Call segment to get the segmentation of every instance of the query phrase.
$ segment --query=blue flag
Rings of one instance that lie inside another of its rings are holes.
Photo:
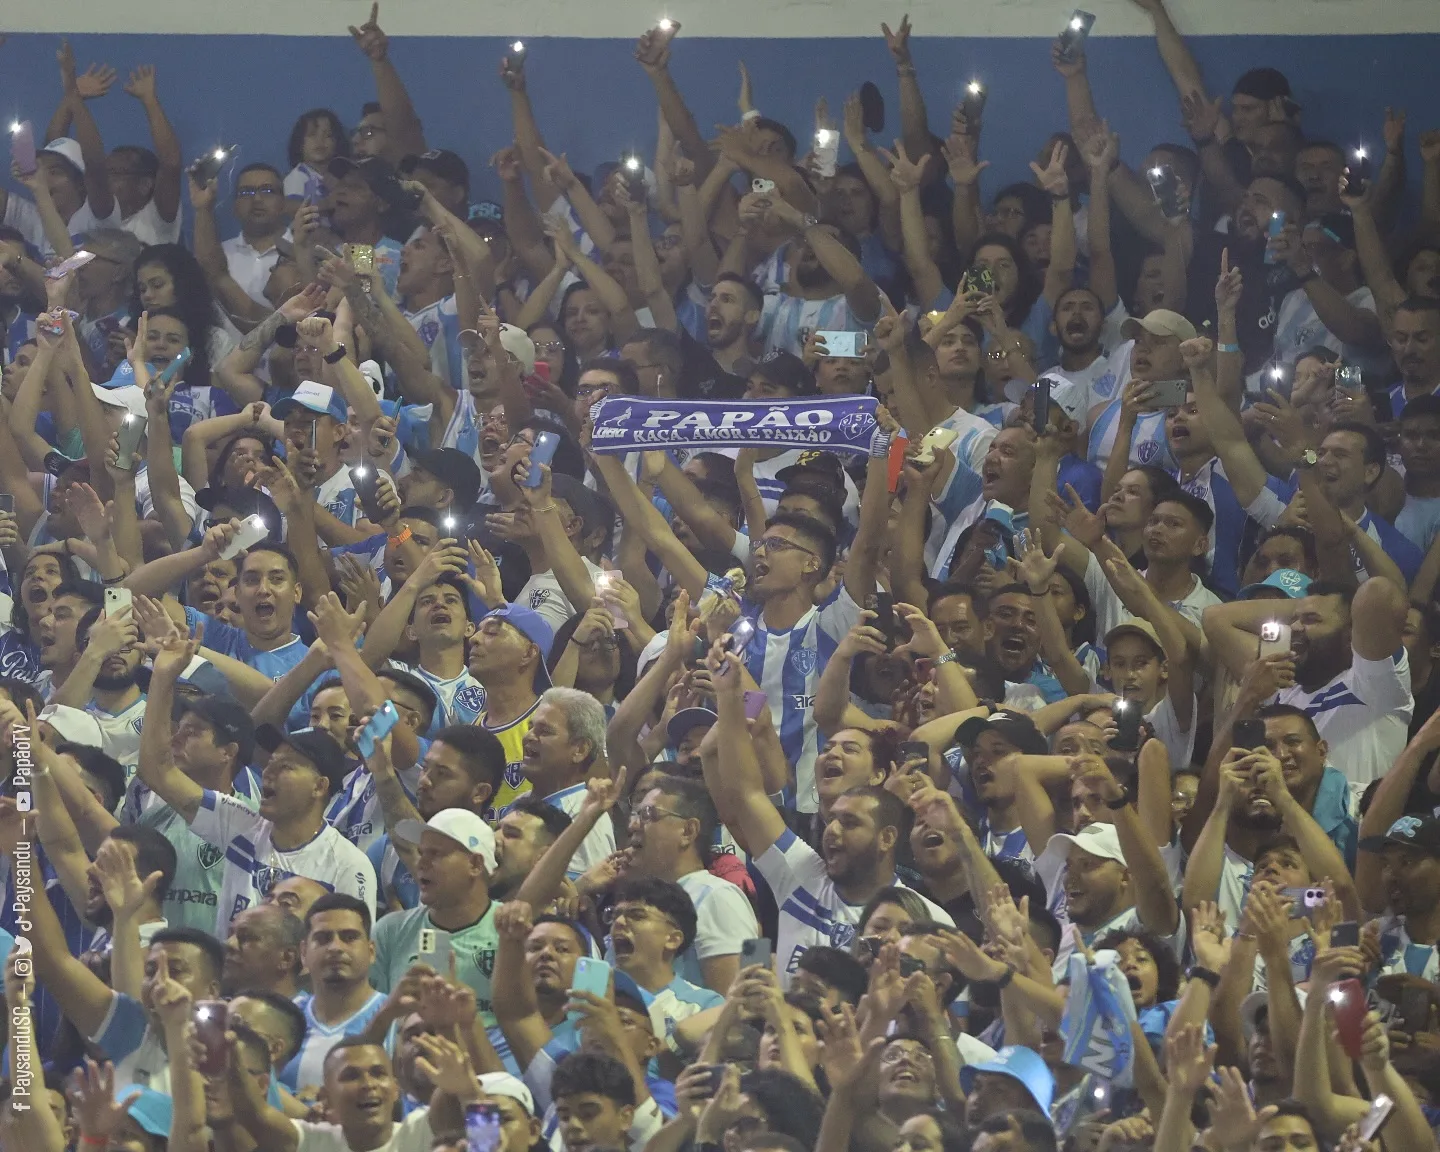
[[[747,402],[658,400],[616,395],[600,402],[592,411],[592,445],[594,452],[612,454],[677,447],[700,449],[737,448],[807,448],[843,454],[868,455],[882,433],[875,422],[876,401],[873,397],[853,396]]]
[[[1103,950],[1096,954],[1094,967],[1089,965],[1083,952],[1072,953],[1068,960],[1069,994],[1060,1030],[1065,1044],[1063,1060],[1109,1080],[1116,1087],[1129,1087],[1133,1084],[1134,1046],[1130,1025],[1136,1021],[1136,1014],[1127,979],[1117,966],[1118,952]]]

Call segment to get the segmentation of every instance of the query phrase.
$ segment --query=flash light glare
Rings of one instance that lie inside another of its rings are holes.
[[[627,170],[633,172],[639,170],[641,166],[638,157],[630,156],[625,159],[624,163]]]
[[[512,51],[518,54],[525,52],[525,46],[522,40],[517,40],[512,43],[511,47]]]
[[[827,146],[832,142],[833,134],[831,130],[822,128],[816,131],[816,144],[822,147]]]
[[[1273,379],[1278,380],[1282,378],[1284,373],[1282,367],[1276,366],[1271,369],[1271,375]]]
[[[1354,155],[1357,160],[1365,160],[1367,157],[1367,150],[1363,147],[1357,147],[1354,151]]]
[[[444,521],[444,526],[448,529],[453,529],[457,523],[456,519],[452,516],[447,516]]]
[[[1330,989],[1328,993],[1328,998],[1332,1004],[1339,1005],[1343,1004],[1346,999],[1346,994],[1343,989],[1336,987]]]
[[[979,95],[983,88],[983,86],[979,80],[972,80],[967,87],[970,94],[975,95]]]
[[[18,121],[12,121],[10,128],[11,134],[18,134],[22,129],[22,124]]]
[[[1083,22],[1081,18],[1075,16],[1070,23],[1071,30],[1079,31],[1083,26]]]
[[[218,147],[213,151],[213,158],[217,160],[224,160],[226,153],[224,148]]]
[[[672,30],[675,26],[673,21],[667,17],[662,17],[658,25],[661,31],[668,32]]]
[[[1148,175],[1153,178],[1160,178],[1163,174],[1163,170],[1158,166],[1148,169]]]

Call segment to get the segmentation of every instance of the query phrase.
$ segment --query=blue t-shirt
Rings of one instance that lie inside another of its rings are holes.
[[[276,683],[303,660],[309,648],[299,636],[292,636],[288,642],[273,650],[261,650],[254,647],[244,631],[208,616],[191,607],[185,607],[186,622],[192,636],[202,621],[204,626],[204,646],[252,667]],[[314,691],[313,683],[292,709],[287,718],[287,727],[292,730],[308,727],[310,706]]]

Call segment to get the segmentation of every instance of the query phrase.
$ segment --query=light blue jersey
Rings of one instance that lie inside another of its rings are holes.
[[[302,993],[296,996],[295,1003],[304,1013],[307,1029],[299,1051],[279,1075],[280,1082],[293,1093],[305,1099],[316,1099],[323,1084],[323,1066],[326,1055],[335,1044],[345,1038],[362,1034],[383,1006],[387,997],[376,991],[357,1012],[347,1019],[331,1025],[322,1024],[314,1017],[312,993]]]

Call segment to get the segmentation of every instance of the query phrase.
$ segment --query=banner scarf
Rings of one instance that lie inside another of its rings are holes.
[[[1063,1059],[1065,1063],[1077,1065],[1110,1081],[1117,1087],[1129,1087],[1133,1082],[1134,1053],[1130,1025],[1137,1019],[1127,978],[1117,969],[1118,953],[1108,950],[1096,952],[1094,968],[1089,965],[1083,952],[1072,953],[1068,961],[1069,994],[1060,1030],[1065,1045]]]
[[[874,397],[854,396],[748,402],[664,400],[612,395],[592,408],[592,449],[598,453],[614,454],[679,447],[698,449],[743,448],[809,448],[843,454],[869,455],[877,438],[885,436],[874,421],[877,402]]]

